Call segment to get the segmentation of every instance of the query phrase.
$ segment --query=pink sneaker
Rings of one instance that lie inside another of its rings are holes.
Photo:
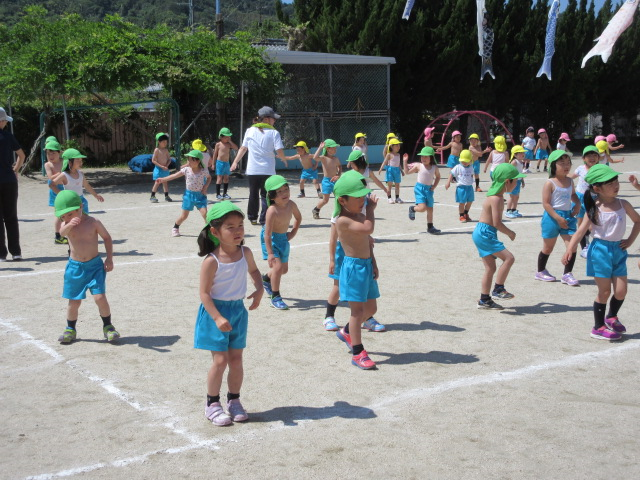
[[[534,278],[537,280],[547,282],[554,282],[556,281],[556,277],[552,276],[546,269],[540,272],[537,272]]]
[[[205,408],[205,415],[214,425],[218,426],[222,426],[231,425],[232,421],[231,417],[225,413],[220,403],[221,402],[214,402]]]
[[[564,274],[561,278],[561,282],[562,284],[566,284],[570,286],[578,286],[580,285],[578,280],[572,275],[572,272],[571,272]]]
[[[344,331],[344,327],[342,328],[336,332],[336,336],[342,341],[346,344],[350,352],[352,352],[353,351],[352,346],[350,334],[349,334]]]
[[[240,422],[248,420],[248,416],[241,403],[239,399],[232,399],[227,402],[227,409],[230,416],[234,422]]]
[[[352,357],[352,364],[356,366],[361,369],[374,369],[377,365],[370,359],[365,349],[358,355]]]
[[[608,329],[606,325],[597,329],[593,328],[591,332],[591,337],[596,339],[612,341],[620,340],[622,336],[618,333]]]
[[[626,332],[626,327],[622,324],[620,322],[618,318],[619,317],[611,317],[605,319],[605,324],[609,330],[611,330],[614,332],[621,334]]]

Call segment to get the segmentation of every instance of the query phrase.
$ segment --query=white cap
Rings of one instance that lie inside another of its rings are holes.
[[[5,109],[0,107],[0,121],[5,121],[12,122],[13,120],[13,118],[7,115]]]

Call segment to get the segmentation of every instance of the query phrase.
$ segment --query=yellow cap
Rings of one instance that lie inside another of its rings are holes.
[[[395,145],[402,144],[402,143],[399,139],[395,138],[393,138],[387,143],[390,145]]]
[[[462,162],[468,163],[472,162],[472,155],[470,151],[470,150],[465,149],[460,152],[459,160]]]
[[[295,143],[295,147],[300,147],[304,148],[306,153],[309,153],[309,150],[307,145],[306,142],[302,141],[299,141],[296,145]]]
[[[607,141],[606,140],[602,140],[598,142],[597,141],[596,146],[597,148],[600,153],[608,152],[609,150],[609,145]]]
[[[496,136],[494,140],[494,144],[498,152],[505,152],[507,149],[506,140],[504,136]]]
[[[368,136],[364,133],[362,133],[360,132],[355,134],[355,138],[357,141],[357,139],[362,137],[366,138]]]
[[[480,137],[477,135],[479,134],[474,133],[469,136],[469,139],[478,139],[479,141]]]
[[[513,159],[516,153],[525,153],[525,149],[520,145],[515,145],[511,150],[511,157],[509,158]]]

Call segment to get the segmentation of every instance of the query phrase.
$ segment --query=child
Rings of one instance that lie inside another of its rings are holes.
[[[600,164],[604,164],[608,165],[611,163],[624,163],[624,157],[621,159],[614,159],[610,156],[609,145],[606,140],[601,140],[596,143],[596,148],[598,149],[600,156]]]
[[[451,169],[459,164],[460,154],[463,148],[461,141],[462,136],[461,132],[456,130],[452,134],[452,141],[445,146],[440,147],[435,150],[439,152],[446,150],[451,149],[451,152],[448,158],[447,167]]]
[[[576,231],[576,217],[580,208],[580,202],[575,192],[573,181],[569,176],[571,165],[571,158],[562,150],[555,150],[549,157],[549,179],[544,184],[542,194],[542,203],[545,211],[542,217],[541,224],[543,247],[539,254],[538,261],[538,270],[535,276],[536,280],[547,282],[556,282],[556,277],[552,276],[546,269],[547,261],[555,246],[558,236],[561,236],[567,246]],[[561,279],[561,283],[571,286],[579,286],[579,281],[573,277],[572,272],[576,257],[575,251],[573,255],[565,265],[564,273]]]
[[[578,241],[590,227],[594,237],[587,256],[587,275],[594,277],[598,291],[593,307],[595,324],[591,332],[591,337],[603,340],[619,340],[626,329],[618,317],[618,312],[624,301],[627,291],[627,250],[633,243],[640,232],[640,216],[627,201],[618,198],[619,188],[618,173],[605,165],[594,165],[589,170],[584,180],[590,185],[584,197],[585,207],[587,214],[577,233],[568,245],[562,261],[566,264],[575,258]],[[626,232],[626,215],[633,221],[633,227],[628,237],[624,239]],[[613,289],[613,295],[609,304],[609,310],[605,317],[606,304]]]
[[[303,169],[301,174],[299,186],[300,188],[300,193],[298,194],[298,198],[304,198],[305,194],[304,187],[306,180],[311,180],[317,192],[318,198],[322,198],[322,193],[318,181],[318,174],[317,169],[319,164],[310,154],[306,142],[300,140],[295,146],[297,153],[296,155],[286,157],[286,160],[300,160]]]
[[[503,163],[507,163],[507,147],[506,140],[504,136],[495,136],[494,142],[495,150],[491,151],[487,159],[483,172],[486,173],[488,167],[491,166],[490,171],[490,178],[492,179],[493,172],[497,166]]]
[[[401,177],[405,174],[401,167],[401,158],[399,152],[402,142],[396,138],[392,138],[389,142],[389,150],[380,168],[378,173],[381,174],[386,165],[386,171],[385,180],[387,183],[388,189],[387,191],[388,203],[393,204],[393,203],[400,204],[405,202],[399,197],[400,189]],[[391,189],[394,184],[395,186],[395,203],[391,196]],[[408,159],[408,155],[405,153],[405,159]]]
[[[290,193],[289,186],[285,178],[279,175],[273,175],[266,180],[265,187],[267,194],[267,203],[268,207],[265,219],[265,224],[261,231],[260,238],[262,249],[263,259],[268,261],[269,270],[262,278],[265,291],[271,298],[271,306],[279,310],[285,310],[289,308],[282,298],[280,291],[280,278],[288,272],[288,263],[290,247],[289,241],[294,238],[301,223],[301,214],[296,204],[290,200]],[[294,219],[293,226],[290,232],[289,227],[292,216]]]
[[[515,260],[513,254],[505,248],[504,244],[497,239],[497,230],[508,236],[511,241],[515,240],[516,234],[502,223],[502,214],[504,206],[504,200],[503,195],[513,190],[517,184],[516,179],[525,178],[524,174],[520,173],[516,167],[510,164],[501,164],[495,169],[491,186],[484,201],[480,217],[472,236],[475,245],[484,264],[485,269],[481,285],[481,297],[477,305],[477,309],[484,309],[503,310],[502,306],[494,302],[492,298],[508,300],[514,298],[513,294],[509,293],[504,286],[511,267]],[[497,273],[496,282],[491,294],[489,294],[493,277],[496,271],[496,258],[501,259],[503,263]]]
[[[222,128],[219,132],[219,142],[215,145],[211,163],[215,162],[216,182],[216,197],[218,200],[223,199],[231,199],[227,192],[228,192],[230,169],[230,151],[233,150],[238,151],[238,147],[235,143],[231,141],[232,133],[228,128]],[[223,185],[223,193],[220,192],[221,184]]]
[[[207,224],[198,237],[199,256],[206,256],[201,265],[199,290],[201,302],[194,332],[194,348],[212,351],[212,364],[207,375],[207,396],[205,415],[215,426],[228,425],[232,422],[246,421],[248,416],[240,401],[240,392],[243,380],[243,350],[246,346],[248,313],[243,303],[247,290],[247,272],[251,277],[256,290],[246,298],[253,300],[248,310],[254,310],[259,306],[263,293],[260,274],[250,249],[244,246],[244,215],[238,207],[227,200],[213,205],[206,215]],[[223,374],[229,366],[228,376],[227,415],[220,404],[220,392]]]
[[[206,218],[207,210],[207,201],[206,192],[212,178],[209,176],[207,166],[204,162],[203,153],[199,150],[193,150],[186,155],[188,161],[188,165],[182,168],[177,172],[171,175],[158,179],[158,182],[165,184],[170,181],[184,176],[186,180],[186,189],[183,195],[182,207],[182,211],[174,225],[171,233],[172,237],[181,237],[179,229],[180,225],[185,221],[195,206],[204,218]]]
[[[435,127],[426,127],[424,131],[424,140],[423,142],[425,147],[429,147],[434,148],[434,146],[432,142],[433,134],[434,129],[435,131]]]
[[[331,139],[327,139],[320,144],[313,157],[314,161],[321,162],[324,176],[321,185],[322,197],[316,206],[312,211],[313,219],[319,219],[320,209],[329,202],[330,195],[333,191],[335,183],[341,175],[342,167],[339,159],[336,155],[337,149],[340,145]]]
[[[153,172],[153,176],[154,184],[152,188],[150,199],[151,203],[157,203],[156,193],[161,182],[158,182],[159,179],[166,177],[170,175],[169,169],[171,161],[171,157],[168,149],[169,135],[161,132],[156,135],[156,146],[152,158],[152,162],[155,166]],[[172,202],[172,200],[169,196],[168,186],[166,183],[162,183],[166,203],[167,202]]]
[[[352,170],[346,173],[335,183],[335,200],[336,232],[345,254],[340,270],[339,284],[340,300],[349,302],[351,312],[348,326],[336,332],[337,337],[347,345],[352,353],[352,364],[362,369],[373,369],[376,365],[369,357],[361,341],[361,326],[368,314],[373,315],[377,309],[376,300],[380,295],[377,282],[378,272],[370,240],[375,224],[374,211],[377,205],[377,198],[371,194],[366,203],[366,214],[362,213],[366,196],[372,191],[366,187],[366,179],[357,172]]]
[[[458,185],[456,189],[456,202],[459,208],[459,218],[460,222],[465,223],[472,221],[468,213],[475,198],[473,186],[474,172],[471,165],[472,159],[472,153],[468,150],[461,150],[459,158],[459,164],[454,167],[451,171],[444,189],[448,190],[454,177],[457,179]]]
[[[65,186],[61,183],[56,185],[52,180],[61,173],[62,166],[61,155],[62,148],[54,136],[54,139],[49,141],[45,144],[45,149],[47,160],[45,164],[45,171],[48,177],[49,197],[49,206],[53,207],[56,196]],[[55,244],[68,244],[67,238],[60,235],[61,220],[56,216],[54,227],[55,236],[54,241]]]
[[[566,151],[569,156],[572,157],[573,155],[567,148],[567,142],[571,141],[570,137],[569,137],[568,133],[564,132],[560,134],[560,136],[557,143],[556,149],[558,150],[562,150]]]
[[[80,169],[83,164],[83,159],[88,158],[75,149],[66,149],[62,155],[63,160],[62,167],[62,171],[52,179],[55,184],[63,184],[65,189],[75,191],[79,196],[82,202],[84,214],[89,214],[88,202],[83,195],[85,189],[90,193],[100,202],[104,202],[104,198],[100,195],[96,193],[94,189],[89,183],[83,173]]]
[[[390,191],[385,186],[378,178],[373,171],[369,168],[369,164],[366,156],[363,151],[355,150],[349,155],[347,162],[347,167],[355,170],[365,177],[367,181],[371,180],[383,191],[388,195]],[[408,155],[405,155],[405,160],[408,159]]]
[[[352,151],[358,150],[362,151],[366,156],[368,150],[367,139],[367,138],[365,133],[358,133],[356,134],[355,135],[355,141],[352,147]]]
[[[398,138],[395,133],[391,132],[387,134],[386,139],[385,145],[384,145],[382,154],[384,162],[384,160],[389,152],[390,141],[393,139],[397,139]]]
[[[117,340],[120,336],[111,323],[110,307],[105,294],[106,290],[106,272],[113,271],[113,244],[111,236],[100,221],[83,213],[82,209],[83,205],[81,197],[73,190],[63,190],[56,197],[54,204],[56,216],[62,220],[61,235],[68,238],[70,253],[64,276],[64,287],[62,297],[68,299],[67,318],[67,326],[63,333],[58,340],[61,344],[69,344],[77,338],[76,324],[78,317],[78,311],[82,301],[86,298],[86,290],[89,289],[99,310],[103,323],[103,334],[109,343]],[[106,252],[106,257],[103,263],[98,250],[98,236],[103,240]]]
[[[198,150],[202,152],[203,156],[203,161],[207,166],[210,175],[213,179],[210,166],[212,165],[212,157],[210,153],[209,154],[210,149],[203,143],[201,139],[197,139],[192,142],[192,150]],[[181,168],[188,166],[188,160],[185,164],[180,166]]]
[[[480,169],[480,159],[484,154],[492,151],[491,147],[488,146],[486,149],[482,150],[481,146],[480,137],[475,132],[469,136],[469,140],[470,144],[469,149],[471,151],[473,160],[473,167],[476,187],[475,192],[482,192],[482,190],[479,186],[480,179],[479,175]]]
[[[599,163],[599,153],[596,147],[591,145],[584,148],[583,153],[583,158],[584,164],[577,167],[573,173],[568,175],[570,179],[579,179],[575,189],[580,202],[580,210],[578,214],[578,228],[580,227],[585,214],[584,203],[584,195],[589,186],[585,180],[586,175],[591,167]],[[587,258],[589,230],[585,234],[580,240],[580,244],[582,249],[580,254],[582,258]]]
[[[536,145],[535,136],[535,128],[531,126],[527,128],[525,137],[523,140],[522,145],[525,150],[525,167],[522,173],[530,173],[530,162],[535,159],[534,150]]]
[[[520,187],[525,188],[524,178],[519,177],[515,187],[510,192],[509,200],[507,202],[507,211],[505,215],[508,218],[518,218],[523,216],[517,209],[519,199]],[[519,145],[515,145],[511,151],[511,164],[516,167],[519,173],[523,173],[525,157],[525,149]]]
[[[607,135],[606,140],[609,145],[609,150],[611,151],[615,151],[624,148],[624,144],[621,144],[617,146],[613,146],[613,144],[618,142],[616,135],[612,133],[612,134]]]
[[[412,165],[412,168],[407,170],[405,165],[406,174],[418,173],[417,181],[414,187],[415,206],[409,206],[409,220],[415,220],[415,213],[427,211],[428,233],[433,234],[438,234],[442,232],[439,229],[435,228],[433,222],[433,214],[434,198],[433,193],[441,178],[438,167],[435,163],[435,150],[431,147],[423,147],[419,154],[422,163]]]
[[[538,131],[539,138],[534,151],[535,158],[537,159],[536,171],[540,172],[539,171],[540,163],[543,162],[544,171],[547,172],[547,160],[549,156],[550,145],[547,133],[545,129],[541,127]]]

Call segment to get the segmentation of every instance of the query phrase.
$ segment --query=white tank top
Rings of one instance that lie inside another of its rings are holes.
[[[393,154],[393,158],[390,159],[388,163],[390,165],[388,166],[396,167],[400,167],[400,154]]]
[[[244,299],[247,291],[247,278],[248,266],[244,254],[244,247],[242,247],[242,256],[240,260],[230,263],[221,263],[213,253],[209,254],[217,261],[218,266],[210,293],[212,299],[228,301]]]
[[[433,165],[428,169],[421,162],[420,169],[417,176],[417,182],[426,185],[433,185],[435,178],[435,174],[437,166]]]
[[[584,194],[589,187],[589,184],[584,180],[588,171],[586,165],[581,165],[576,168],[574,172],[578,177],[578,181],[576,187],[576,192]]]
[[[506,152],[498,152],[494,149],[492,156],[492,163],[489,171],[493,172],[496,167],[506,161]]]
[[[68,183],[64,186],[66,190],[72,190],[76,192],[79,196],[83,196],[83,186],[84,176],[82,172],[78,169],[78,178],[73,178],[69,173],[65,172],[64,173]]]
[[[572,184],[568,187],[560,187],[550,179],[547,181],[551,182],[554,188],[551,198],[551,207],[555,210],[566,211],[571,210],[571,202]]]
[[[626,229],[626,212],[620,200],[619,201],[620,208],[612,212],[605,212],[598,208],[598,220],[601,225],[592,225],[591,230],[594,238],[597,238],[602,240],[616,242],[621,241],[624,237]]]

